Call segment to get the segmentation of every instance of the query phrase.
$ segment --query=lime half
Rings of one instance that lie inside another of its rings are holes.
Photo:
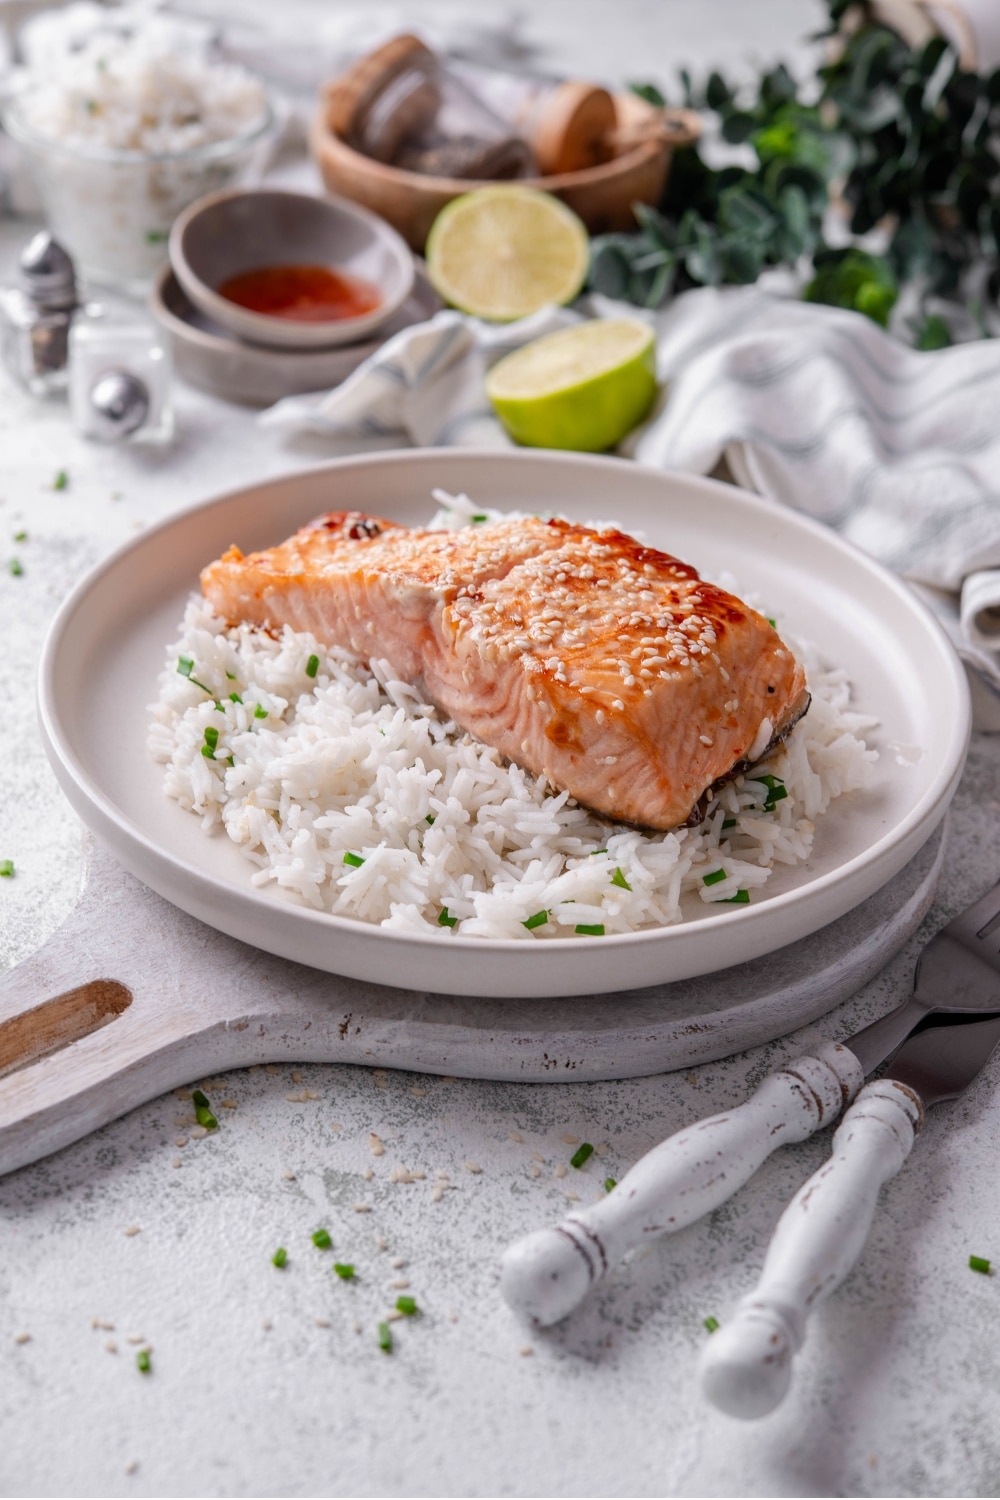
[[[509,321],[527,316],[548,304],[561,305],[573,299],[581,289],[589,267],[589,239],[585,226],[568,207],[550,194],[522,186],[503,184],[475,190],[450,201],[434,220],[426,245],[427,274],[444,300],[464,312],[491,321]]]
[[[629,319],[589,321],[545,336],[504,357],[489,371],[485,392],[506,429],[517,442],[530,446],[598,452],[616,445],[650,411],[656,392],[654,332],[649,326]]]

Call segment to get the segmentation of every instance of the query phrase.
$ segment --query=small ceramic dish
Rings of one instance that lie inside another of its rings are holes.
[[[165,266],[150,295],[150,312],[169,338],[175,371],[187,382],[220,398],[253,407],[266,407],[287,396],[331,389],[342,382],[387,339],[410,325],[427,320],[444,306],[419,267],[410,294],[389,321],[360,342],[321,349],[287,349],[262,347],[242,341],[212,321],[190,301],[170,266]]]
[[[218,193],[199,200],[177,218],[169,236],[170,263],[189,299],[215,323],[240,339],[277,348],[306,350],[358,343],[389,322],[409,297],[414,281],[413,256],[400,235],[376,215],[350,202],[277,189],[266,188]],[[377,306],[357,314],[308,322],[251,309],[218,292],[231,278],[286,267],[319,268],[376,289]]]

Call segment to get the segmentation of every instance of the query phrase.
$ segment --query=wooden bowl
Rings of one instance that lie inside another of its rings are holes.
[[[659,110],[633,95],[623,93],[614,96],[617,118],[617,154],[606,163],[572,172],[517,181],[553,193],[574,210],[592,233],[635,228],[633,203],[657,204],[662,194],[675,148],[692,144],[701,134],[700,120],[692,110]],[[314,118],[310,133],[310,146],[328,190],[366,206],[394,226],[415,252],[422,252],[433,220],[449,200],[487,183],[419,174],[381,163],[354,150],[331,128],[324,105]]]

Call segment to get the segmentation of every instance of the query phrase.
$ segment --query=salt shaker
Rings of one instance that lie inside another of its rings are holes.
[[[73,264],[68,254],[48,232],[42,231],[32,239],[19,257],[18,284],[0,289],[0,353],[4,363],[17,380],[35,395],[44,396],[65,391],[68,381],[69,337],[72,323],[80,307]]]
[[[168,350],[157,332],[144,323],[107,318],[91,321],[79,320],[73,327],[70,340],[70,407],[78,431],[84,436],[105,443],[165,443],[173,434],[173,417],[170,396],[171,362]]]

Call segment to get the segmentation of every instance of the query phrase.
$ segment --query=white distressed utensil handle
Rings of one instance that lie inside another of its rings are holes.
[[[865,1086],[834,1134],[832,1158],[808,1180],[783,1213],[770,1244],[757,1288],[738,1305],[732,1318],[712,1335],[702,1356],[701,1381],[707,1398],[728,1416],[756,1419],[777,1408],[790,1387],[793,1355],[802,1347],[808,1314],[843,1281],[859,1257],[870,1230],[880,1190],[902,1167],[924,1118],[922,1105],[916,1094],[904,1085],[886,1078]]]
[[[528,1236],[508,1248],[501,1265],[501,1291],[511,1308],[545,1326],[565,1318],[628,1251],[652,1236],[673,1232],[701,1218],[732,1196],[779,1145],[801,1141],[835,1118],[863,1084],[862,1066],[846,1047],[830,1043],[813,1056],[796,1059],[769,1075],[745,1105],[703,1120],[667,1139],[644,1156],[600,1203],[570,1215],[559,1224]]]

